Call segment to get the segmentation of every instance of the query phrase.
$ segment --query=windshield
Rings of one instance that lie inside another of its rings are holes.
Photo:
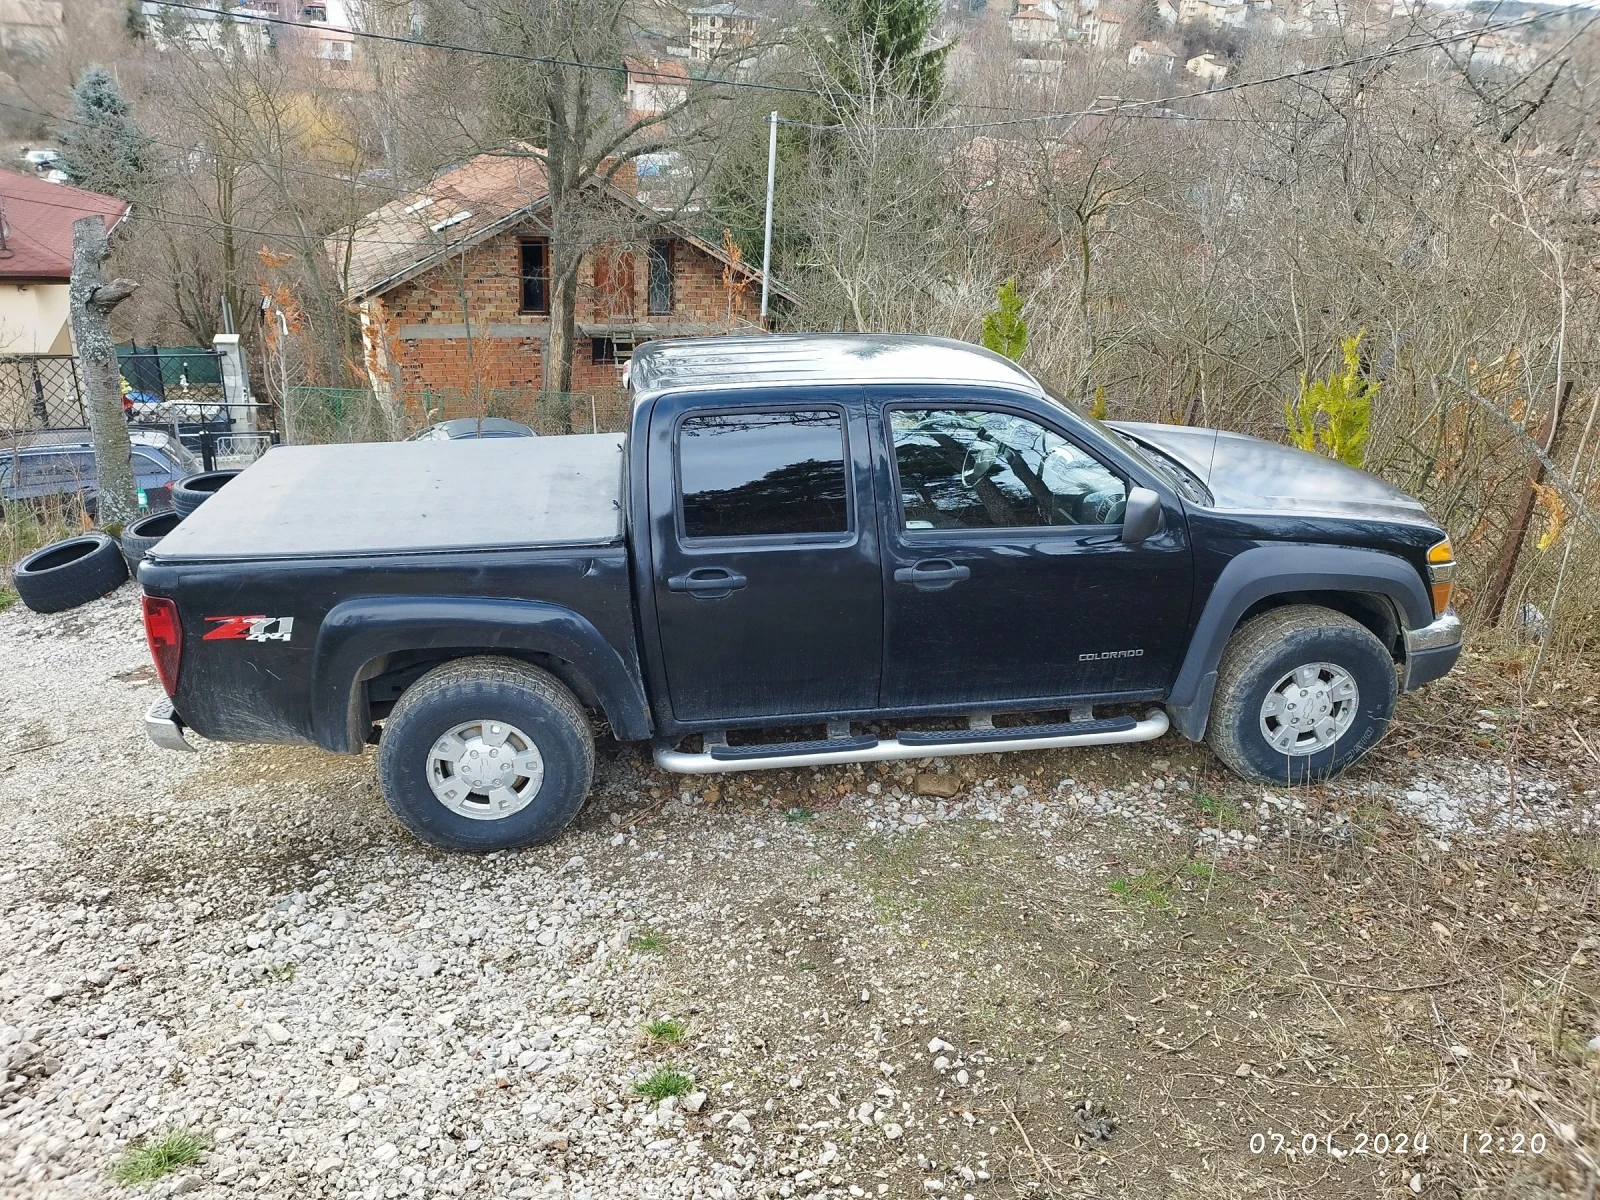
[[[1092,416],[1047,388],[1043,388],[1046,397],[1092,427],[1104,437],[1132,450],[1138,458],[1164,481],[1191,502],[1210,506],[1214,498],[1200,479],[1175,459]]]

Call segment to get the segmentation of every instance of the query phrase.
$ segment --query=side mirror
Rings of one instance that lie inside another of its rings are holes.
[[[1133,487],[1127,496],[1122,526],[1121,541],[1126,544],[1138,544],[1148,539],[1161,528],[1163,517],[1160,496],[1152,490],[1140,487]]]

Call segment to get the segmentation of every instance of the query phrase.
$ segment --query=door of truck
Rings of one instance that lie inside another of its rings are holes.
[[[739,394],[736,404],[714,394],[661,397],[651,417],[649,476],[654,600],[662,661],[674,719],[685,722],[819,715],[876,707],[882,658],[883,600],[868,432],[858,388],[826,388]]]
[[[1162,531],[1135,546],[1121,542],[1120,528],[1127,491],[1138,480],[1104,447],[1073,432],[1044,402],[951,389],[896,389],[870,396],[883,466],[882,534],[886,621],[882,707],[987,706],[1101,697],[1152,698],[1164,692],[1175,673],[1186,635],[1191,591],[1191,562],[1181,505],[1169,497]]]

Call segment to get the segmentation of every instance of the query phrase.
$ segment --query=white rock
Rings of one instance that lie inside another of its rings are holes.
[[[752,1130],[751,1122],[743,1112],[737,1112],[727,1121],[727,1128],[733,1132],[741,1134],[750,1134]]]
[[[704,1091],[692,1091],[682,1098],[682,1107],[685,1112],[692,1114],[700,1114],[708,1099],[708,1094]]]
[[[893,1141],[897,1140],[903,1136],[904,1131],[902,1126],[896,1123],[891,1122],[885,1124],[882,1128],[883,1135],[888,1140]]]
[[[273,1045],[284,1045],[292,1039],[289,1032],[283,1025],[275,1023],[269,1023],[264,1026],[264,1032]]]

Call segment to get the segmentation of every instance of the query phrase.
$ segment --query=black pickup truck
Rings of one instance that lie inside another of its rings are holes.
[[[1338,773],[1382,737],[1398,694],[1448,672],[1461,652],[1461,627],[1449,604],[1454,566],[1450,542],[1417,502],[1375,478],[1326,459],[1249,437],[1183,427],[1099,423],[1059,400],[1012,362],[965,344],[925,337],[831,335],[660,341],[640,348],[627,371],[633,409],[627,434],[275,449],[223,488],[150,552],[140,571],[148,638],[167,695],[146,717],[156,743],[187,750],[186,730],[224,741],[305,743],[352,755],[376,741],[381,788],[400,821],[430,843],[480,851],[553,839],[573,818],[591,785],[596,729],[652,746],[666,771],[702,773],[1145,741],[1176,727],[1245,777],[1292,785]]]

